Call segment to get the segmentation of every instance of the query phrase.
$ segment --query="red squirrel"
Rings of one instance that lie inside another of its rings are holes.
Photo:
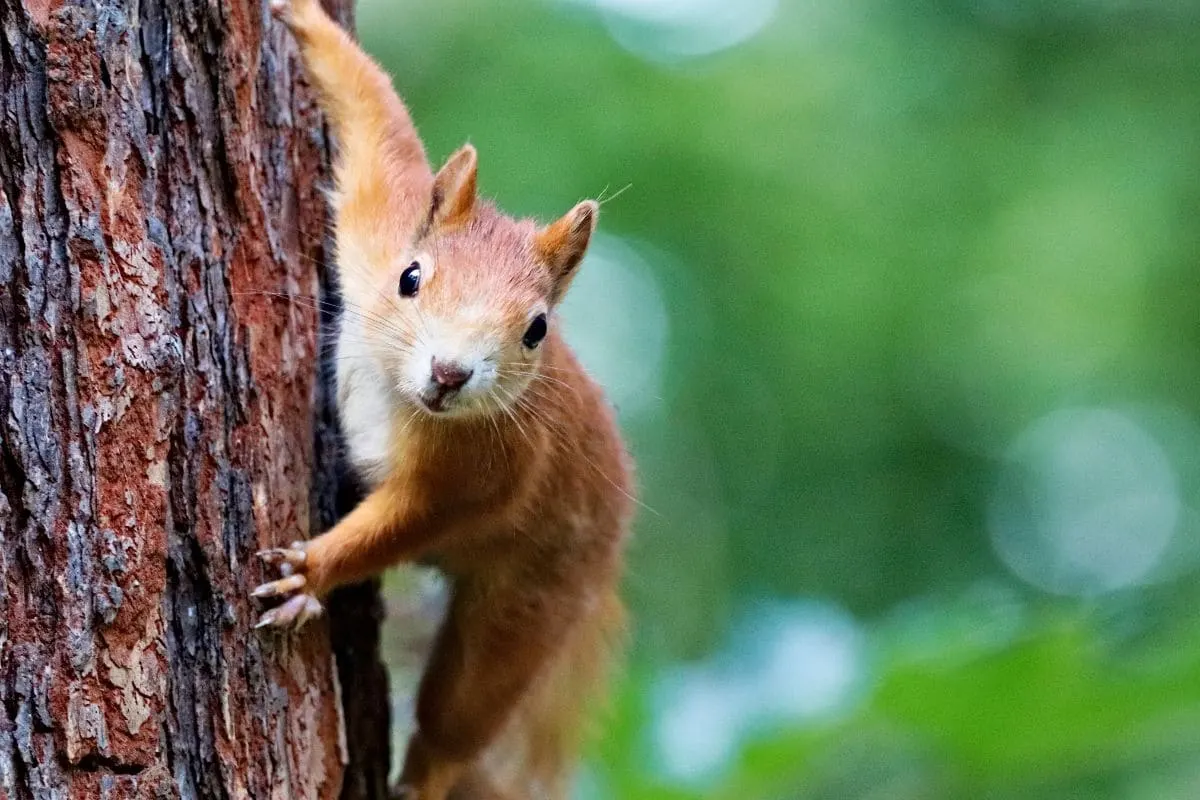
[[[384,71],[312,0],[272,0],[271,11],[290,28],[337,140],[332,206],[343,307],[337,338],[337,404],[350,460],[370,490],[364,500],[332,529],[312,540],[260,553],[283,577],[255,588],[253,595],[283,600],[262,616],[258,627],[293,627],[321,612],[321,598],[339,585],[366,579],[399,562],[433,563],[452,580],[451,601],[418,690],[415,728],[400,777],[405,796],[417,800],[566,797],[588,703],[598,695],[623,634],[624,613],[617,591],[633,505],[630,462],[609,406],[560,335],[555,312],[582,260],[598,219],[598,203],[586,200],[549,225],[511,218],[477,195],[477,153],[467,144],[434,174],[408,112]]]

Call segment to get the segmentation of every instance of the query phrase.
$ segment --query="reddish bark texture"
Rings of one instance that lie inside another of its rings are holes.
[[[292,638],[256,635],[248,588],[267,577],[252,555],[257,548],[301,538],[329,524],[337,510],[338,479],[328,389],[318,378],[318,319],[311,302],[324,279],[326,209],[318,190],[328,159],[323,128],[288,38],[257,0],[0,0],[0,586],[0,798],[321,798],[344,797],[380,797],[386,772],[386,689],[377,659],[377,598],[369,588],[335,600],[343,677],[358,676],[348,727],[342,727],[339,683],[326,625]]]

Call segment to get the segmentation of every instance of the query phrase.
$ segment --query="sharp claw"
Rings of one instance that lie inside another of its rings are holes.
[[[255,626],[256,629],[267,627],[288,627],[299,628],[306,622],[322,613],[322,607],[319,601],[311,595],[299,594],[290,598],[279,606],[264,613]]]
[[[280,607],[284,611],[279,616],[279,624],[289,626],[293,629],[298,629],[311,619],[319,615],[323,609],[320,603],[315,597],[308,595],[297,595]]]
[[[263,614],[256,628],[271,626],[285,627],[292,623],[303,604],[302,596],[295,596],[283,604]]]
[[[299,567],[304,565],[306,561],[306,554],[301,543],[294,543],[290,548],[271,548],[258,551],[257,556],[265,562],[272,565],[289,565],[293,567]]]
[[[267,598],[291,593],[304,587],[306,583],[305,575],[292,575],[281,579],[260,585],[252,591],[252,596],[259,598]]]
[[[323,607],[317,598],[311,595],[303,595],[305,602],[296,622],[296,627],[299,627],[308,621],[321,615],[323,611]]]

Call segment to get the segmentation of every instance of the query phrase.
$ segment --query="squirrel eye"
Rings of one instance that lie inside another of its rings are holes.
[[[414,260],[409,267],[405,269],[400,278],[399,285],[399,292],[401,296],[408,297],[412,297],[416,295],[419,287],[421,275],[421,269],[419,263]]]
[[[543,313],[534,318],[530,324],[523,337],[523,344],[528,348],[532,349],[537,347],[547,334],[547,324],[546,315]]]

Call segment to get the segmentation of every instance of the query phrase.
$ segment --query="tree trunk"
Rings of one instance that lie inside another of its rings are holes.
[[[328,624],[316,624],[296,636],[258,635],[248,590],[267,576],[253,552],[317,532],[353,499],[339,482],[329,389],[318,375],[320,317],[312,303],[324,284],[326,207],[318,189],[329,159],[321,120],[299,71],[294,45],[258,0],[0,0],[0,620],[0,798],[334,798],[383,798],[388,756],[386,680],[378,661],[378,596],[373,587],[355,589],[329,603],[339,658],[335,668]],[[344,726],[339,686],[347,689]]]

